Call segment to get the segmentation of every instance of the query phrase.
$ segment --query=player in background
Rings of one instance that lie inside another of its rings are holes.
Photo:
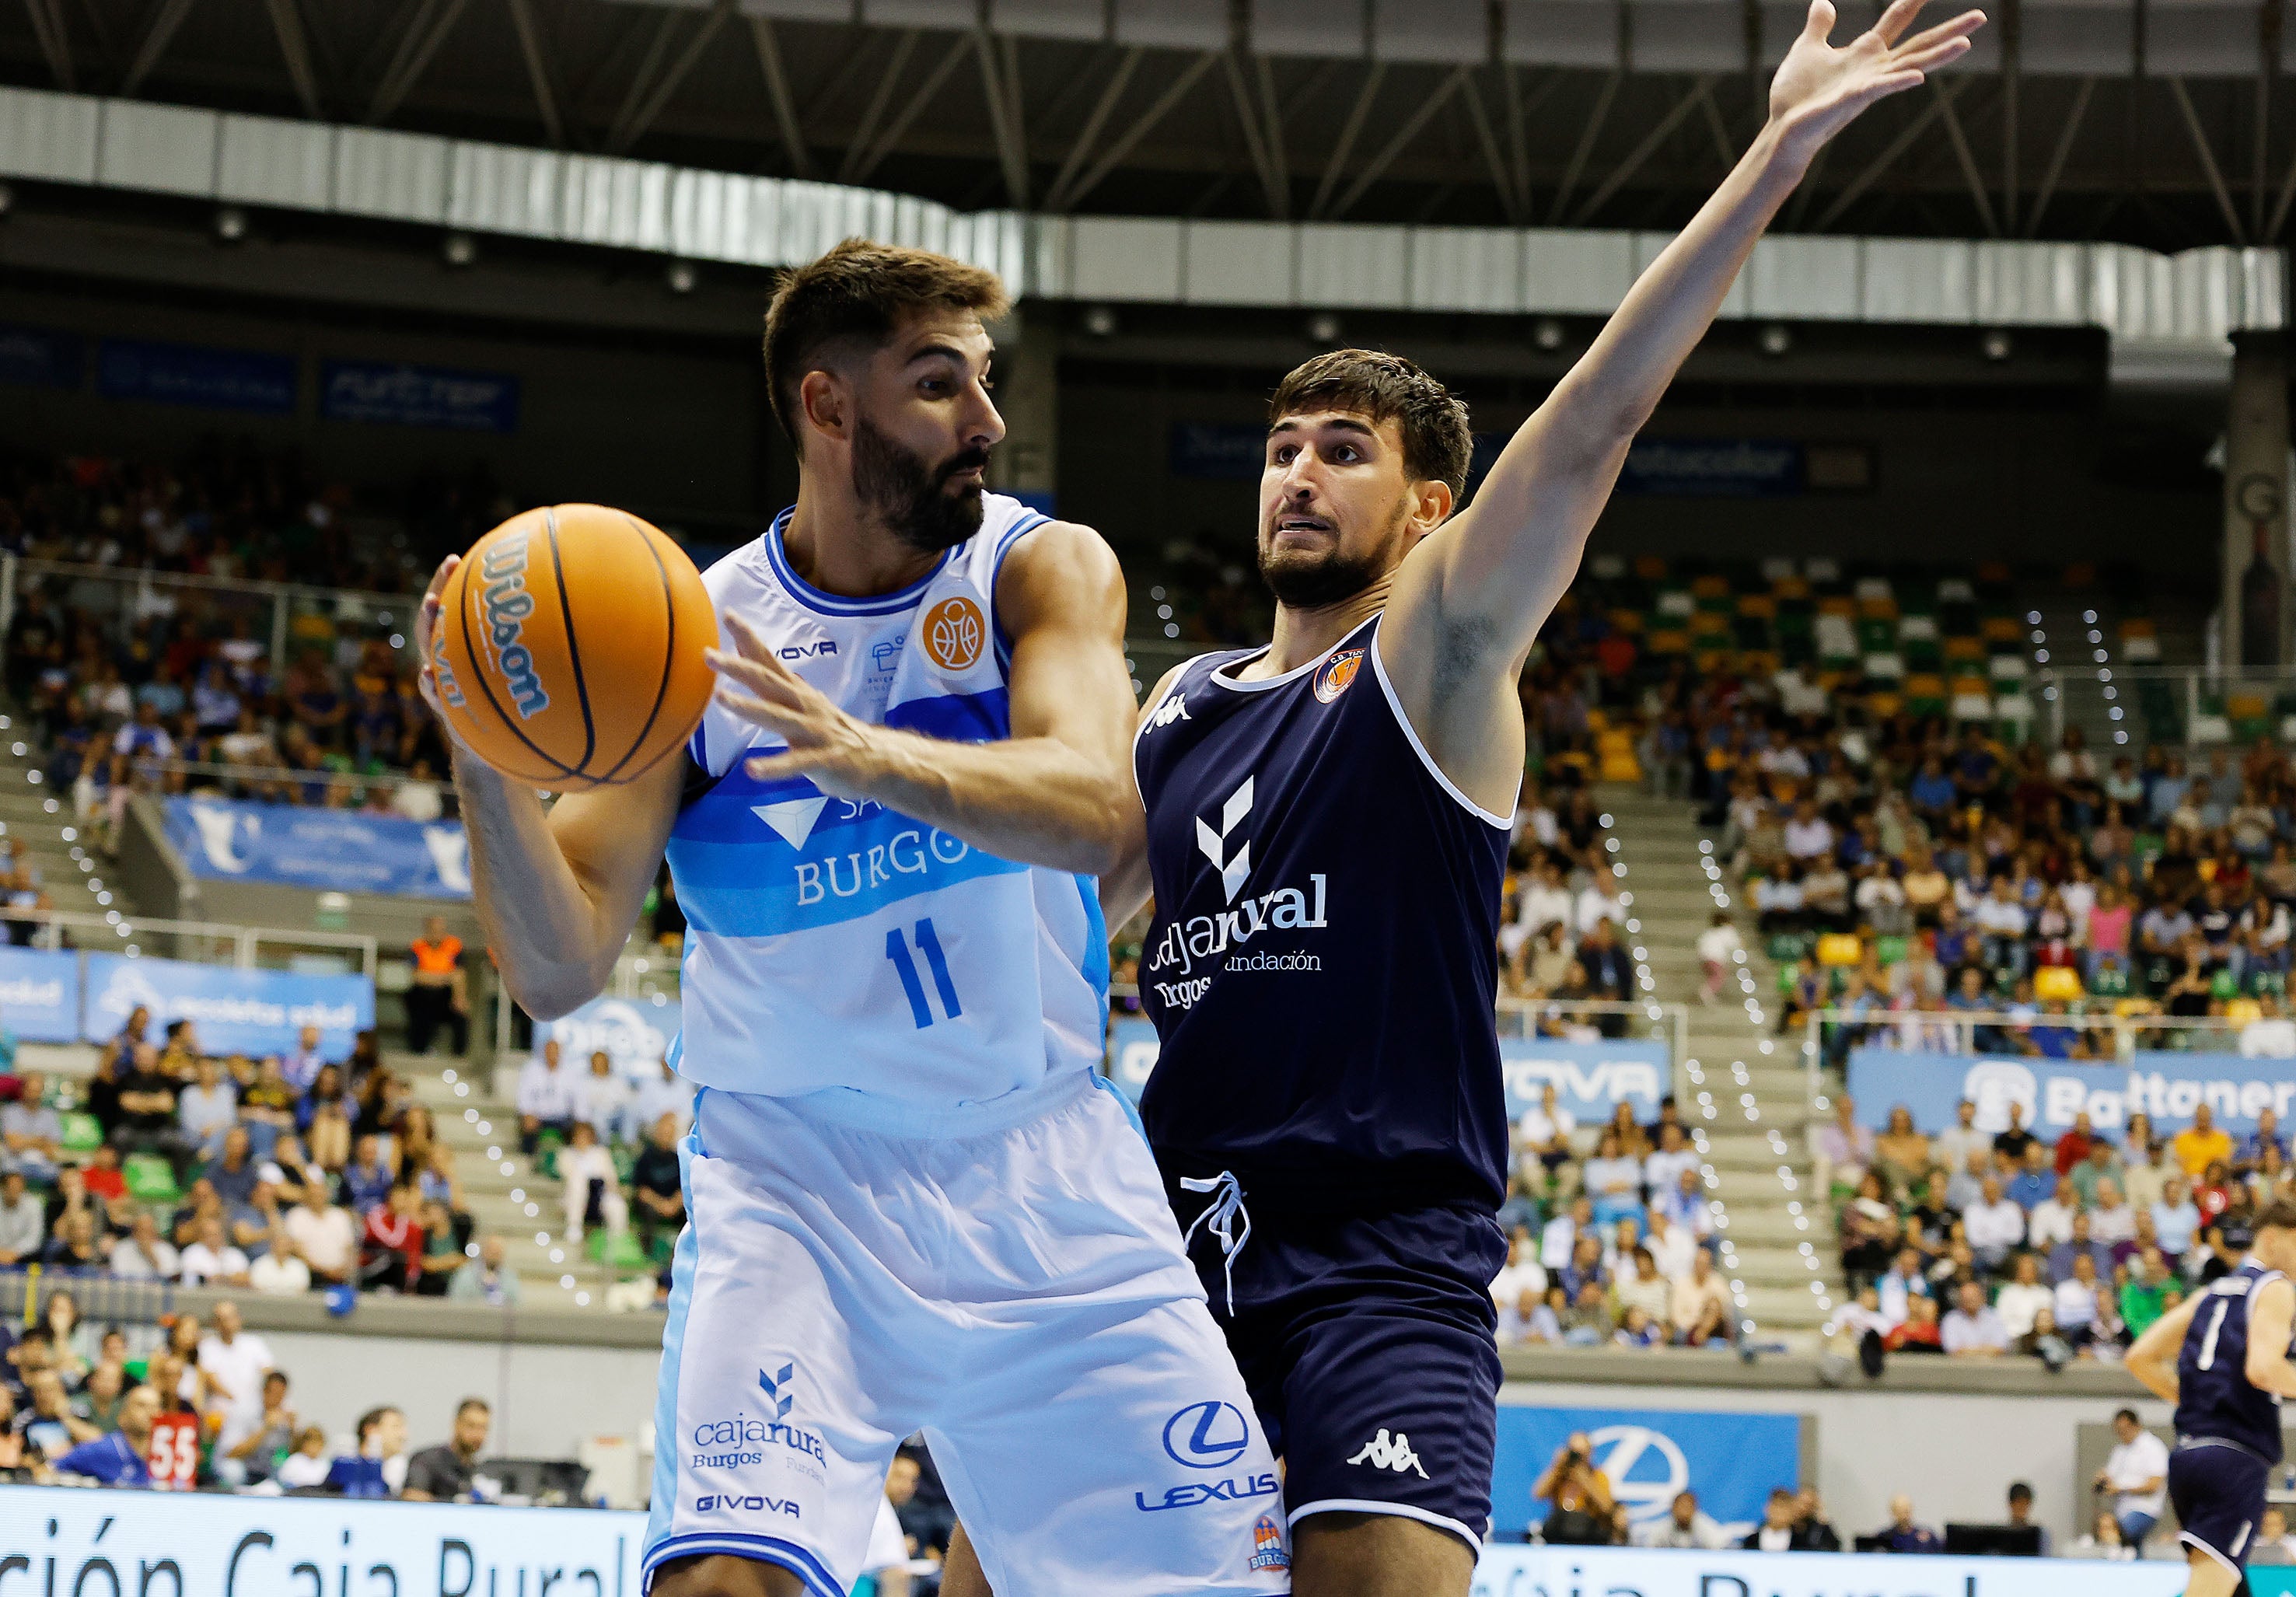
[[[1124,754],[1135,711],[1121,648],[1126,599],[1117,561],[1097,535],[982,490],[983,468],[1004,429],[988,392],[991,322],[1007,307],[993,274],[939,256],[850,241],[784,279],[766,321],[768,391],[801,463],[796,506],[704,576],[723,628],[719,692],[682,757],[625,785],[562,796],[554,807],[457,747],[454,770],[471,841],[475,903],[512,995],[540,1019],[567,1013],[605,984],[666,851],[687,922],[677,1071],[700,1088],[681,1160],[689,1224],[679,1239],[660,1380],[655,1478],[642,1567],[653,1597],[841,1597],[858,1575],[897,1445],[921,1428],[988,1572],[1017,1593],[1281,1594],[1289,1566],[1273,1459],[1190,1264],[1137,1125],[1102,1077],[1109,952],[1091,876],[1113,860],[1129,824]],[[450,559],[425,596],[418,648],[428,649]]]
[[[1472,506],[1456,514],[1472,446],[1464,408],[1417,367],[1393,356],[1343,350],[1312,360],[1278,387],[1261,484],[1257,547],[1278,608],[1269,647],[1184,665],[1150,695],[1135,746],[1145,831],[1103,889],[1111,920],[1157,903],[1141,971],[1144,998],[1163,1041],[1142,1114],[1218,1314],[1285,1466],[1296,1591],[1307,1597],[1460,1597],[1489,1523],[1497,1364],[1488,1285],[1505,1253],[1496,1223],[1508,1143],[1493,1019],[1499,886],[1526,749],[1517,682],[1541,626],[1570,581],[1636,435],[1709,326],[1759,237],[1824,144],[1865,109],[1960,58],[1984,17],[1974,11],[1915,34],[1922,0],[1894,0],[1870,31],[1833,46],[1833,6],[1817,0],[1771,84],[1768,120],[1718,191],[1643,274],[1588,350],[1501,452]]]
[[[2283,1462],[2281,1402],[2296,1395],[2296,1370],[2289,1361],[2292,1335],[2296,1333],[2296,1201],[2276,1200],[2254,1216],[2252,1242],[2243,1263],[2148,1328],[2126,1355],[2127,1369],[2175,1410],[2176,1445],[2169,1456],[2166,1484],[2189,1560],[2188,1597],[2228,1597],[2243,1585],[2243,1569],[2263,1515],[2270,1474]],[[2227,1232],[2227,1247],[2238,1247],[2237,1236]]]

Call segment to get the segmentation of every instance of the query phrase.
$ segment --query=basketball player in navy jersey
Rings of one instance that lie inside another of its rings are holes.
[[[1641,277],[1589,350],[1500,455],[1472,507],[1455,515],[1472,445],[1464,407],[1408,360],[1352,349],[1318,356],[1276,390],[1259,496],[1259,561],[1279,604],[1270,646],[1182,666],[1149,697],[1134,751],[1145,820],[1136,852],[1102,883],[1111,924],[1155,897],[1140,986],[1163,1047],[1141,1108],[1165,1181],[1264,1424],[1283,1456],[1300,1597],[1464,1597],[1489,1517],[1498,1365],[1489,1282],[1505,1257],[1497,1224],[1508,1145],[1494,1016],[1500,882],[1526,748],[1516,684],[1541,625],[1570,582],[1635,436],[1709,326],[1758,239],[1824,143],[1868,106],[1963,55],[1980,12],[1912,32],[1923,0],[1894,0],[1871,31],[1833,47],[1832,4],[1817,0],[1771,86],[1768,121],[1721,187]]]
[[[2164,1400],[2175,1404],[2176,1440],[2166,1480],[2189,1560],[2188,1597],[2228,1597],[2243,1586],[2244,1567],[2264,1511],[2269,1474],[2283,1460],[2281,1407],[2284,1397],[2296,1396],[2296,1368],[2289,1361],[2292,1335],[2296,1333],[2296,1202],[2280,1199],[2256,1216],[2252,1247],[2245,1262],[2155,1323],[2131,1348],[2125,1362],[2131,1373]]]

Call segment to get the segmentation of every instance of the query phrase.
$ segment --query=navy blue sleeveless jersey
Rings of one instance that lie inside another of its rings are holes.
[[[2186,1331],[2178,1358],[2179,1399],[2174,1422],[2179,1437],[2210,1437],[2233,1442],[2270,1462],[2279,1462],[2283,1451],[2279,1398],[2255,1387],[2245,1375],[2250,1308],[2255,1293],[2266,1282],[2282,1278],[2279,1272],[2264,1269],[2251,1260],[2212,1283]]]
[[[1376,617],[1318,660],[1267,681],[1237,682],[1228,673],[1257,651],[1204,656],[1185,667],[1145,720],[1134,746],[1157,911],[1141,959],[1140,990],[1162,1045],[1141,1102],[1142,1118],[1168,1181],[1234,1170],[1253,1201],[1359,1212],[1426,1201],[1498,1205],[1505,1192],[1506,1116],[1494,1018],[1500,897],[1511,818],[1480,811],[1439,772],[1404,719],[1376,655]]]

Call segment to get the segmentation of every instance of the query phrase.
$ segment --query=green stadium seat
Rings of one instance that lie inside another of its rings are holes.
[[[590,1233],[585,1241],[585,1251],[591,1259],[618,1272],[636,1272],[644,1270],[649,1265],[645,1253],[632,1232],[614,1233],[600,1229]]]
[[[128,1192],[137,1201],[149,1204],[170,1204],[179,1201],[182,1196],[168,1162],[160,1156],[149,1154],[129,1155],[123,1167],[123,1173]]]
[[[62,1147],[67,1152],[87,1153],[101,1144],[102,1138],[101,1126],[93,1115],[81,1111],[68,1111],[60,1116],[62,1128]]]

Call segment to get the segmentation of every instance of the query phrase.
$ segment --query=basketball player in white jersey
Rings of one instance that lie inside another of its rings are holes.
[[[1111,918],[1158,900],[1142,984],[1164,1049],[1142,1107],[1171,1195],[1200,1237],[1198,1258],[1266,1425],[1281,1441],[1301,1597],[1465,1597],[1489,1518],[1498,1364],[1488,1284],[1505,1251],[1495,1221],[1508,1149],[1493,1019],[1499,884],[1526,749],[1518,680],[1542,624],[1571,579],[1634,438],[1708,327],[1762,233],[1824,143],[1866,107],[1964,54],[1980,12],[1910,34],[1923,0],[1893,0],[1872,30],[1835,48],[1832,4],[1817,0],[1770,86],[1768,121],[1718,191],[1641,276],[1587,353],[1503,450],[1472,504],[1456,515],[1471,443],[1464,407],[1407,360],[1371,351],[1331,351],[1292,374],[1273,400],[1256,528],[1259,563],[1279,603],[1271,644],[1179,667],[1151,696],[1136,749],[1143,828],[1103,889]]]
[[[722,623],[721,688],[684,757],[624,786],[562,797],[553,808],[458,749],[455,772],[472,842],[476,902],[509,990],[536,1016],[563,1014],[603,986],[666,850],[688,923],[676,1069],[699,1086],[659,1391],[656,1468],[643,1569],[654,1597],[842,1597],[861,1568],[890,1455],[921,1428],[988,1576],[1011,1593],[1130,1597],[1288,1592],[1288,1552],[1272,1455],[1190,1265],[1136,1121],[1100,1076],[1109,958],[1094,881],[1125,833],[1131,700],[1122,655],[1123,581],[1099,536],[982,490],[982,466],[1004,430],[987,391],[990,321],[1006,307],[994,275],[941,257],[849,242],[783,282],[766,322],[770,396],[802,465],[796,506],[704,576]],[[451,561],[424,601],[430,624]]]

